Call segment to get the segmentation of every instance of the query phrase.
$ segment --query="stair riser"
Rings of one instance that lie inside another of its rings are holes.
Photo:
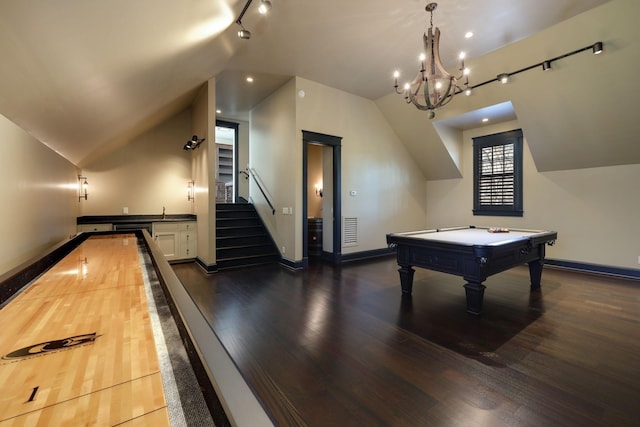
[[[255,218],[216,218],[216,227],[220,227],[224,228],[229,227],[242,227],[249,226],[260,227],[261,225],[260,221]]]
[[[276,255],[274,249],[271,245],[265,245],[261,246],[248,246],[228,248],[217,248],[216,253],[216,259],[223,259],[243,256],[264,255]]]
[[[240,267],[272,263],[278,262],[278,258],[275,256],[262,256],[264,257],[246,258],[235,260],[217,260],[216,263],[217,269],[220,270]]]
[[[250,218],[255,219],[257,214],[253,211],[237,211],[225,210],[223,211],[216,211],[216,219],[240,218]]]
[[[258,236],[242,236],[230,237],[222,239],[218,238],[216,241],[216,248],[225,248],[229,247],[250,245],[261,244],[270,244],[271,242],[268,236],[264,235]]]
[[[254,226],[250,227],[245,227],[223,228],[216,228],[216,237],[240,237],[258,235],[264,234],[265,232],[263,228],[259,226]]]
[[[216,211],[255,211],[254,205],[241,203],[236,204],[226,203],[218,203],[220,204],[216,204]]]

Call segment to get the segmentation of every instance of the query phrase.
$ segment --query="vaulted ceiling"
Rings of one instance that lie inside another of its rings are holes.
[[[183,0],[179,1],[131,0],[10,0],[0,3],[0,113],[78,166],[110,147],[125,142],[190,105],[199,87],[210,78],[216,77],[216,103],[225,118],[246,118],[251,108],[292,77],[299,76],[376,101],[404,143],[413,151],[427,133],[445,144],[433,149],[451,153],[444,135],[469,126],[473,112],[506,102],[513,106],[502,119],[518,117],[528,138],[538,140],[530,149],[545,170],[563,168],[555,158],[573,154],[571,147],[558,151],[552,141],[581,134],[579,113],[566,115],[570,123],[559,132],[557,116],[599,97],[601,119],[616,123],[634,119],[612,107],[624,94],[612,99],[608,96],[621,90],[604,66],[582,58],[560,67],[576,67],[572,73],[556,73],[553,84],[525,75],[505,93],[496,96],[494,87],[484,96],[459,102],[457,107],[443,109],[433,124],[407,110],[393,93],[391,74],[396,67],[414,74],[416,53],[421,50],[421,34],[428,28],[427,0],[276,0],[268,17],[256,13],[260,0],[253,0],[242,21],[252,34],[251,40],[237,39],[235,22],[246,1],[222,0]],[[443,0],[434,13],[434,24],[442,30],[441,51],[444,64],[452,67],[460,50],[465,50],[474,70],[475,83],[556,55],[595,41],[593,31],[582,37],[581,25],[599,26],[597,18],[579,19],[585,12],[610,2],[606,0]],[[637,31],[632,24],[619,37],[614,28],[627,23],[609,22],[612,31],[602,33],[608,54],[618,58],[607,64],[622,68],[620,78],[633,80],[639,61],[626,66],[626,44]],[[456,173],[448,170],[440,171],[428,160],[419,160],[427,178],[445,178]],[[573,18],[577,34],[553,33],[560,23]],[[574,82],[582,67],[595,67],[596,71],[576,88]],[[610,0],[640,12],[637,0]],[[599,162],[584,158],[576,167],[599,166]],[[581,95],[569,100],[563,93],[565,89]],[[584,138],[607,138],[586,130]],[[255,78],[251,86],[244,79],[249,73]],[[474,38],[464,39],[466,31],[474,31]],[[413,116],[414,124],[406,127],[404,122]],[[615,87],[608,92],[603,84]],[[539,96],[551,87],[548,96]]]

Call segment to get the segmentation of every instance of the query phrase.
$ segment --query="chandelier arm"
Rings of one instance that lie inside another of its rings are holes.
[[[427,57],[428,67],[426,67],[430,72],[430,74],[437,74],[436,71],[440,74],[447,77],[452,77],[452,75],[447,72],[441,61],[439,53],[439,46],[440,30],[436,27],[433,33],[431,29],[428,30],[428,35],[423,35],[424,46],[426,51],[431,53]]]
[[[431,97],[429,91],[429,87],[428,82],[425,82],[423,89],[423,96],[425,103],[426,109],[431,110],[437,108],[437,103],[432,105],[431,101]]]
[[[432,104],[430,101],[429,94],[426,85],[424,92],[425,102],[429,107],[428,109],[434,110],[442,107],[448,104],[453,98],[455,94],[455,90],[456,86],[453,83],[453,79],[449,79],[449,83],[445,91],[441,91],[444,95],[438,99],[438,101]]]
[[[409,93],[409,97],[410,101],[414,106],[420,110],[425,111],[433,109],[427,106],[420,104],[417,100],[412,93]]]

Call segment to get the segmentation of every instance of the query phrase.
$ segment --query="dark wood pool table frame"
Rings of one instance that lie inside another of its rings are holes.
[[[489,229],[481,227],[461,227],[429,230],[407,233],[394,233],[386,235],[388,247],[396,249],[402,292],[411,296],[413,285],[414,266],[456,275],[464,278],[468,282],[464,285],[467,302],[467,312],[474,315],[482,314],[484,290],[486,286],[482,284],[489,276],[528,262],[531,282],[531,290],[539,289],[544,261],[546,244],[553,245],[558,235],[555,231],[523,230],[511,230],[530,233],[526,237],[509,239],[509,234],[505,233],[505,244],[475,244],[462,241],[456,242],[433,240],[416,235],[472,229]]]

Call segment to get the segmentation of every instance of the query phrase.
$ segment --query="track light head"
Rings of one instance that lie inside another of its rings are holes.
[[[509,79],[509,74],[505,73],[502,73],[498,75],[497,78],[500,82],[504,84],[508,83]]]
[[[259,13],[263,15],[267,14],[271,9],[272,8],[272,4],[270,0],[261,0],[261,4],[258,9]]]
[[[593,54],[597,54],[595,55],[602,53],[603,49],[603,43],[601,42],[596,42],[593,46],[592,51],[593,49]]]
[[[196,136],[198,135],[193,135],[192,139],[186,142],[183,148],[185,151],[192,150],[196,148],[205,140],[204,138],[200,139]]]
[[[543,71],[546,71],[551,70],[551,62],[547,60],[542,63],[542,67]]]
[[[237,33],[238,38],[245,40],[249,40],[251,38],[251,34],[250,31],[246,30],[240,23],[241,27],[241,28]]]

